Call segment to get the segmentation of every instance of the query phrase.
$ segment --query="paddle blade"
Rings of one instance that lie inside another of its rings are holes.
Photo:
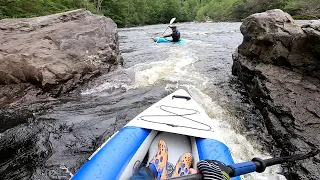
[[[170,21],[170,26],[176,19],[176,18],[172,18]]]

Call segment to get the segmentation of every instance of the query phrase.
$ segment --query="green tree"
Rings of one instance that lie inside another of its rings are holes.
[[[274,9],[281,9],[285,6],[286,2],[285,0],[244,0],[241,2],[242,1],[237,2],[235,7],[233,9],[233,15],[239,20],[244,18],[252,14],[257,13],[263,12],[267,10]]]
[[[13,18],[41,16],[79,8],[86,8],[96,13],[100,13],[111,18],[121,27],[147,24],[168,23],[172,17],[176,17],[178,22],[198,20],[203,21],[211,20],[218,21],[237,21],[242,19],[253,13],[262,12],[269,9],[279,8],[283,9],[298,18],[316,18],[320,16],[320,5],[319,0],[232,0],[156,0],[158,1],[150,0],[0,0],[0,19],[9,17]]]
[[[286,4],[283,8],[286,11],[295,17],[305,19],[312,18],[319,19],[320,17],[320,1],[318,0],[303,0],[305,1],[297,0],[288,0]]]
[[[90,2],[87,0],[1,0],[0,3],[0,13],[1,17],[8,17],[19,18],[32,17],[46,15],[65,11],[73,9],[81,8],[85,8],[90,6]]]

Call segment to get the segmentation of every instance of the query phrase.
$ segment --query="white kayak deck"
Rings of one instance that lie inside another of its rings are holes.
[[[206,138],[219,140],[221,142],[225,143],[218,130],[218,122],[210,118],[206,113],[190,95],[184,90],[180,89],[156,103],[140,114],[128,123],[126,126],[134,126],[149,129],[179,134],[191,136],[196,137]]]

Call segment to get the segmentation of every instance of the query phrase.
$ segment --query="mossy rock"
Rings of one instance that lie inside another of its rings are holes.
[[[21,23],[22,27],[30,27],[30,24],[26,23]]]

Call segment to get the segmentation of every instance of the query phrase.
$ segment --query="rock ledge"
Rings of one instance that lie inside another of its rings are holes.
[[[233,56],[234,63],[232,69],[232,73],[237,76],[243,83],[251,97],[262,114],[268,131],[274,138],[283,155],[296,153],[307,152],[314,148],[320,148],[320,60],[320,21],[314,21],[304,22],[302,26],[297,25],[290,15],[280,10],[272,10],[252,15],[245,19],[241,27],[241,31],[244,37],[243,42]],[[315,180],[320,177],[320,158],[318,154],[316,157],[301,161],[284,168],[287,179]]]

